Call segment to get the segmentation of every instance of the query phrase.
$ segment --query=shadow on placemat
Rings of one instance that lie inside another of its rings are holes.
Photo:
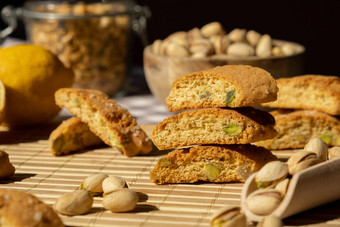
[[[340,200],[337,200],[337,201],[329,203],[307,211],[298,214],[284,219],[284,224],[289,226],[290,225],[296,226],[303,225],[308,225],[322,223],[336,219],[340,216]]]
[[[1,179],[0,182],[0,184],[7,184],[16,182],[25,180],[26,179],[31,178],[37,175],[35,174],[31,174],[21,173],[17,173],[19,174],[14,174],[14,175],[5,179]]]

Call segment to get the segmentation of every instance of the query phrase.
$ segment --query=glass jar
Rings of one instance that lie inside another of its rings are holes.
[[[24,21],[26,30],[27,38],[31,43],[45,47],[58,56],[60,60],[64,63],[66,67],[71,67],[75,74],[75,78],[74,87],[97,89],[111,95],[117,94],[117,92],[124,90],[124,85],[127,80],[129,59],[130,37],[132,29],[137,32],[146,44],[145,33],[146,22],[149,12],[147,8],[136,5],[134,2],[125,0],[115,1],[96,2],[52,1],[27,1],[22,8],[15,9],[15,15]]]

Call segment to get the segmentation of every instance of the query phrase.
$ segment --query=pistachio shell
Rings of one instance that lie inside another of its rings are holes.
[[[246,34],[246,38],[250,45],[255,46],[256,46],[261,36],[261,34],[253,30],[249,30]]]
[[[103,180],[108,177],[108,175],[100,173],[99,174],[95,174],[91,175],[84,179],[84,180],[80,186],[80,189],[86,190],[90,192],[94,195],[95,195],[99,194],[103,192],[102,185]]]
[[[203,36],[208,38],[215,35],[221,35],[225,33],[225,32],[222,26],[219,22],[212,22],[205,25],[201,28],[201,33]]]
[[[239,42],[238,42],[230,45],[227,49],[227,54],[240,57],[253,56],[255,53],[255,51],[253,47],[248,44]]]
[[[244,214],[241,211],[240,207],[236,206],[232,206],[230,207],[225,207],[221,209],[214,213],[211,219],[210,225],[214,227],[222,227],[220,226],[227,227],[241,227],[246,226],[246,218]]]
[[[107,194],[119,189],[125,188],[129,188],[128,187],[127,183],[123,178],[115,176],[110,176],[106,178],[105,178],[102,183],[102,187],[104,194]]]
[[[291,156],[288,160],[287,162],[288,168],[290,174],[293,175],[298,172],[311,166],[316,164],[320,162],[317,156],[314,152],[306,151],[299,151]]]
[[[320,138],[313,138],[305,145],[304,149],[305,151],[309,151],[314,153],[316,154],[318,159],[320,159],[320,161],[326,161],[328,153],[328,147],[326,143]]]
[[[328,155],[328,159],[331,160],[338,158],[340,158],[340,146],[335,146],[337,147],[333,147],[329,149]]]
[[[255,181],[259,188],[260,187],[267,187],[271,185],[275,185],[280,181],[285,178],[288,174],[288,167],[286,163],[279,161],[273,161],[264,165],[261,169],[256,175],[255,177]]]
[[[272,41],[271,37],[267,34],[263,35],[262,35],[256,47],[256,55],[263,58],[271,56],[272,50]]]
[[[111,211],[112,212],[125,212],[133,210],[136,206],[138,201],[138,194],[134,191],[130,189],[125,188],[123,189],[119,189],[110,193],[105,195],[103,199],[103,204],[104,208]]]
[[[87,213],[91,208],[93,203],[93,197],[89,191],[83,190],[78,190],[71,192],[63,195],[58,198],[53,207],[57,212],[66,215],[78,215]]]
[[[233,42],[240,42],[244,40],[245,38],[245,36],[247,31],[246,29],[242,29],[236,28],[232,30],[228,35],[229,40]]]
[[[259,215],[268,215],[272,213],[279,205],[280,204],[282,199],[281,194],[280,192],[274,189],[264,189],[262,190],[257,190],[252,193],[248,196],[246,200],[246,204],[249,210],[253,213]]]
[[[286,193],[287,192],[290,181],[291,180],[287,178],[283,180],[278,183],[275,187],[276,190],[280,191],[282,196],[284,196]]]

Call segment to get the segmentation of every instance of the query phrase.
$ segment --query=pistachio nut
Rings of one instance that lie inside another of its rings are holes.
[[[280,191],[282,196],[285,196],[286,192],[287,192],[290,181],[290,180],[291,179],[287,178],[281,181],[276,185],[274,189],[278,191]]]
[[[204,166],[204,173],[210,182],[211,181],[212,181],[219,177],[221,170],[220,171],[219,167],[212,163],[206,163]]]
[[[340,158],[340,146],[337,146],[330,148],[328,154],[328,160],[332,160],[338,158]]]
[[[332,140],[332,135],[324,134],[323,135],[322,133],[321,138],[327,145],[331,144],[333,139]]]
[[[15,172],[15,168],[12,164],[9,159],[9,154],[2,150],[0,150],[0,179],[12,176]]]
[[[272,49],[272,55],[277,56],[283,56],[284,54],[279,46],[274,46]]]
[[[256,54],[257,56],[265,58],[271,56],[272,50],[272,41],[271,37],[267,34],[263,35],[262,35],[258,42],[258,43],[256,47]]]
[[[227,125],[223,127],[223,131],[226,135],[233,136],[239,135],[242,131],[242,126],[238,124],[234,123],[231,123],[227,124]]]
[[[300,151],[294,154],[289,158],[287,162],[289,173],[289,174],[293,175],[298,172],[309,167],[314,165],[320,162],[317,156],[314,152],[306,151],[302,150],[304,151]]]
[[[105,194],[103,198],[103,204],[104,208],[111,211],[112,212],[125,212],[133,210],[136,206],[138,201],[138,195],[135,191],[130,189],[125,188],[123,189],[119,189],[108,194]]]
[[[314,153],[316,154],[318,159],[320,159],[320,161],[326,161],[328,153],[328,147],[326,143],[320,138],[313,138],[305,145],[304,149],[305,151],[309,151]]]
[[[102,183],[102,187],[104,195],[112,192],[118,189],[127,188],[128,188],[127,182],[123,178],[115,176],[110,176],[106,178],[105,178]]]
[[[197,39],[192,41],[190,46],[189,48],[190,52],[194,54],[197,53],[201,53],[205,55],[205,56],[209,56],[213,54],[214,52],[214,47],[212,43],[207,39]]]
[[[247,197],[246,201],[246,205],[251,212],[257,215],[268,215],[272,213],[280,204],[282,200],[281,193],[278,191],[274,189],[263,189],[261,190],[257,190],[253,192]]]
[[[202,39],[203,37],[199,28],[196,27],[188,31],[187,36],[187,38],[189,42],[190,43],[195,40],[198,39]]]
[[[224,36],[214,36],[210,37],[210,40],[214,47],[216,55],[217,54],[223,54],[227,51],[226,50],[229,45],[229,40],[227,35],[222,35]]]
[[[222,23],[216,22],[212,22],[205,25],[201,28],[201,33],[203,36],[208,38],[215,35],[223,35],[225,32],[221,24]]]
[[[241,208],[237,206],[233,206],[231,207],[225,207],[219,210],[215,213],[213,215],[210,222],[210,225],[214,227],[245,227],[246,225],[246,219],[245,215],[241,212]]]
[[[238,42],[230,45],[227,49],[227,54],[230,55],[242,57],[249,56],[253,56],[255,53],[254,48],[248,44],[244,43]]]
[[[158,39],[154,41],[151,47],[151,49],[153,53],[158,55],[162,55],[161,51],[161,47],[162,41],[159,39]]]
[[[293,45],[289,43],[286,43],[281,46],[281,50],[283,54],[288,56],[291,55],[295,54],[297,51],[296,47]]]
[[[173,33],[166,38],[166,40],[176,42],[184,46],[188,47],[189,44],[187,38],[187,33],[184,31],[181,31]]]
[[[288,167],[286,163],[279,161],[271,161],[264,165],[256,175],[255,177],[255,181],[256,183],[259,188],[267,187],[276,185],[276,184],[288,176]]]
[[[282,227],[284,226],[281,218],[280,218],[276,216],[266,216],[268,217],[264,217],[258,224],[257,227]]]
[[[229,40],[233,42],[242,42],[245,38],[245,36],[247,31],[246,29],[242,29],[236,28],[231,31],[230,32],[228,35]]]
[[[261,36],[261,34],[253,30],[249,30],[246,34],[246,38],[250,45],[254,46],[254,48],[257,44]]]
[[[56,211],[61,214],[68,215],[78,215],[87,213],[91,208],[93,203],[93,198],[92,194],[88,191],[84,190],[77,190],[72,192],[63,195],[58,198],[53,207],[55,211]]]
[[[84,179],[79,188],[79,189],[84,190],[86,190],[90,192],[94,195],[98,195],[102,193],[103,193],[102,184],[103,180],[108,177],[108,175],[100,173],[99,174],[95,174],[91,175]]]
[[[186,46],[182,45],[181,44],[174,41],[170,41],[166,47],[165,52],[167,56],[178,57],[186,57],[190,56],[189,50],[188,50]]]

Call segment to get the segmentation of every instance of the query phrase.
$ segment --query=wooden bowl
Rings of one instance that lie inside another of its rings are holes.
[[[297,52],[296,54],[288,56],[274,56],[266,58],[260,58],[255,56],[243,57],[242,58],[225,55],[216,55],[203,58],[196,58],[184,57],[186,58],[163,56],[154,54],[151,50],[151,46],[147,46],[144,50],[144,71],[148,85],[152,93],[161,103],[165,104],[165,99],[168,95],[171,89],[171,86],[174,81],[181,76],[194,72],[209,69],[217,66],[228,65],[235,65],[239,64],[255,66],[262,68],[270,72],[275,79],[283,77],[289,77],[304,74],[303,63],[303,57],[305,50],[304,46],[291,42],[279,40],[273,40],[274,44],[289,43],[296,46]]]

